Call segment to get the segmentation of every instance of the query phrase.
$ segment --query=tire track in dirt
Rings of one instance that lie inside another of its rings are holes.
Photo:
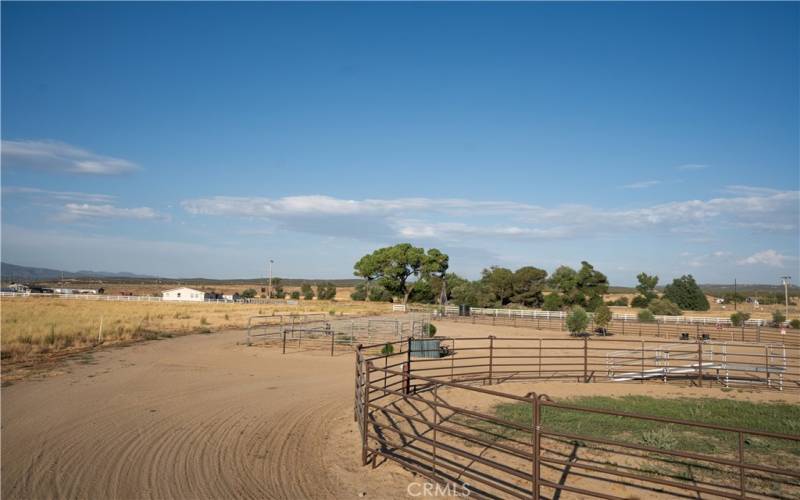
[[[246,498],[330,498],[353,495],[364,488],[357,447],[327,446],[336,426],[352,413],[352,356],[330,358],[314,354],[283,356],[274,350],[236,346],[234,335],[181,337],[102,353],[94,366],[72,365],[69,373],[38,381],[28,380],[3,388],[2,441],[2,498],[190,498],[195,499]]]

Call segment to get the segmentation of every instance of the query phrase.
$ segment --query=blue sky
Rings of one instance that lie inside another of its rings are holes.
[[[2,259],[11,263],[59,268],[127,271],[167,276],[252,277],[263,275],[266,259],[274,258],[276,274],[288,277],[348,277],[357,258],[376,247],[403,241],[440,248],[451,256],[451,270],[475,278],[483,267],[534,265],[548,270],[589,260],[618,284],[631,284],[640,270],[659,274],[664,282],[688,272],[705,282],[774,282],[785,273],[800,279],[800,100],[800,3],[523,3],[365,4],[307,3],[2,3]]]

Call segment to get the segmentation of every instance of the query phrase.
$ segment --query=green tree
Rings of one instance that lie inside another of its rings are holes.
[[[594,322],[598,327],[605,328],[609,325],[612,319],[612,313],[609,307],[605,305],[602,305],[597,307],[594,313]]]
[[[660,299],[655,298],[651,301],[648,308],[654,315],[675,316],[678,316],[682,314],[681,309],[675,304],[668,299],[664,298]]]
[[[326,282],[322,284],[317,286],[317,296],[319,300],[332,300],[335,298],[337,290],[336,285],[330,282]]]
[[[512,271],[506,268],[495,266],[482,270],[481,281],[490,297],[491,305],[499,307],[509,304],[514,293],[514,275]]]
[[[652,323],[656,321],[654,314],[648,309],[642,309],[637,315],[638,321],[645,323]]]
[[[710,307],[709,303],[705,295],[695,281],[692,275],[685,275],[680,278],[673,279],[673,283],[665,287],[663,296],[671,301],[683,310],[702,311],[708,310]]]
[[[786,320],[786,315],[785,317],[784,313],[779,310],[775,310],[772,314],[772,321],[773,325],[778,326],[782,325]]]
[[[301,293],[304,299],[307,300],[312,300],[314,297],[314,292],[312,286],[308,283],[303,283],[301,286]]]
[[[655,290],[659,280],[659,277],[655,275],[648,275],[643,272],[637,275],[637,279],[639,283],[636,287],[636,290],[640,293],[634,300],[636,301],[634,305],[636,307],[646,307],[651,301],[657,297]]]
[[[577,272],[573,269],[567,266],[559,266],[556,270],[550,277],[549,282],[550,287],[564,295],[568,295],[574,292],[577,286]]]
[[[542,308],[547,311],[558,311],[562,309],[564,305],[562,297],[556,292],[552,292],[544,297]]]
[[[252,288],[250,288],[245,290],[241,293],[240,297],[247,299],[255,298],[257,295],[258,291]]]
[[[584,332],[589,323],[589,317],[586,311],[580,306],[573,306],[567,316],[566,321],[566,327],[571,334],[578,334]]]
[[[426,281],[435,297],[435,302],[442,304],[446,302],[447,298],[448,284],[446,278],[446,272],[449,267],[449,256],[436,248],[432,248],[427,251],[426,256],[421,268],[420,273],[421,277]],[[434,281],[438,283],[438,287],[433,286]]]
[[[283,299],[285,296],[285,292],[283,288],[282,279],[280,278],[274,278],[272,281],[272,294],[274,298]]]
[[[421,303],[428,304],[435,303],[437,298],[428,279],[421,278],[415,285],[409,297],[409,301],[413,303]]]
[[[431,249],[426,255],[424,248],[415,247],[408,243],[403,243],[388,247],[381,248],[361,258],[354,266],[354,274],[365,278],[368,283],[376,281],[392,294],[403,298],[403,304],[407,303],[411,293],[421,277],[430,276],[443,276],[446,271],[448,263],[448,257],[435,249]]]
[[[581,268],[577,274],[577,282],[576,284],[579,296],[586,298],[582,300],[586,305],[589,311],[593,311],[599,306],[603,304],[603,296],[607,293],[609,285],[607,277],[602,273],[594,269],[592,265],[585,261],[581,261]]]
[[[751,314],[739,311],[734,313],[730,315],[731,324],[736,327],[743,326],[746,321],[750,319],[750,315]]]
[[[453,302],[460,305],[467,305],[473,307],[484,307],[488,305],[491,299],[490,295],[486,290],[484,284],[480,281],[465,281],[458,284],[451,289],[451,297]]]
[[[300,292],[296,290],[292,292],[291,293],[290,295],[291,299],[296,300],[300,299]]]
[[[547,274],[545,270],[530,266],[526,266],[518,269],[513,273],[512,280],[512,291],[511,302],[523,305],[527,307],[539,307],[543,304],[544,298],[543,292],[546,284]]]

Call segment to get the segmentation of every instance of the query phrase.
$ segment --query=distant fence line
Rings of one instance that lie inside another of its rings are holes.
[[[470,308],[470,315],[510,318],[537,318],[549,320],[564,320],[569,313],[562,311],[555,311],[516,309],[479,308]],[[690,324],[713,325],[732,325],[730,318],[695,316],[677,316],[655,315],[656,322],[664,324]],[[634,322],[638,321],[637,315],[612,313],[613,320]],[[763,319],[749,319],[744,323],[749,326],[764,326],[771,322]],[[459,307],[448,305],[443,308],[445,315],[459,314]],[[393,311],[398,312],[413,310],[415,306],[408,306],[401,304],[394,304]]]
[[[31,297],[52,298],[82,300],[133,302],[146,302],[185,303],[214,303],[237,304],[266,304],[299,305],[299,300],[261,299],[240,299],[235,301],[223,299],[205,299],[202,301],[193,301],[165,300],[161,297],[151,296],[103,295],[87,294],[52,294],[48,293],[44,294],[32,293],[10,292],[0,292],[0,297],[20,297],[24,298]]]

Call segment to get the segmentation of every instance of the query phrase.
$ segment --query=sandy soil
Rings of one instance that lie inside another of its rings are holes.
[[[108,349],[69,364],[45,377],[20,381],[2,389],[2,498],[352,498],[360,495],[370,498],[403,497],[412,475],[389,463],[374,472],[360,465],[360,443],[352,412],[353,356],[348,354],[331,358],[319,353],[282,355],[276,350],[239,346],[243,333],[230,333],[190,336],[142,343],[125,348]]]

